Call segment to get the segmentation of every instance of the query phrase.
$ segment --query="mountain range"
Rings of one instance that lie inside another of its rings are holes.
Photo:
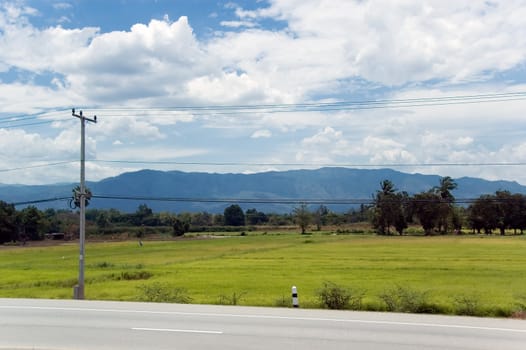
[[[235,199],[254,199],[253,203],[239,203],[244,209],[255,208],[260,211],[282,213],[290,212],[298,204],[293,202],[298,199],[325,200],[346,199],[344,200],[370,199],[379,188],[382,181],[387,179],[393,182],[397,189],[412,194],[428,190],[439,184],[440,176],[436,175],[409,174],[389,169],[322,168],[315,170],[302,170],[278,171],[250,174],[227,174],[169,171],[142,170],[123,174],[96,182],[88,182],[87,186],[95,197],[125,197],[127,199],[93,198],[88,208],[113,208],[126,212],[134,212],[140,204],[146,204],[155,211],[191,212],[206,211],[213,213],[221,213],[227,205],[236,203]],[[17,203],[72,196],[72,190],[78,183],[37,185],[0,185],[0,200],[10,203]],[[526,186],[510,181],[490,181],[478,178],[462,177],[455,180],[459,187],[452,192],[456,198],[476,198],[483,194],[491,194],[498,190],[507,190],[513,193],[526,194]],[[43,202],[34,204],[40,208],[68,209],[68,200]],[[332,204],[326,206],[336,211],[347,211],[353,204]],[[261,199],[268,203],[254,203]],[[172,201],[160,200],[171,197]]]

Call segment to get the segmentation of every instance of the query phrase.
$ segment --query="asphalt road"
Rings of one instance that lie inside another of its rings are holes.
[[[0,349],[66,350],[75,349],[171,349],[221,349],[275,349],[329,350],[334,349],[373,349],[377,350],[428,349],[526,349],[526,321],[518,320],[359,312],[269,308],[112,302],[52,300],[0,299]]]

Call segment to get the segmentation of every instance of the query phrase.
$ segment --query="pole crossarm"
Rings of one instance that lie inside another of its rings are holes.
[[[82,120],[91,122],[96,123],[97,123],[97,119],[96,115],[92,118],[90,118],[83,116],[83,114],[82,110],[78,112],[80,113],[79,114],[75,114],[76,111],[73,107],[72,112],[72,116],[76,117]]]

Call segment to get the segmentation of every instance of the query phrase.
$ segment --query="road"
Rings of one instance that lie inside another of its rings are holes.
[[[0,299],[0,349],[67,350],[118,349],[183,349],[187,350],[208,349],[230,350],[235,349],[300,349],[304,350],[361,349],[389,350],[424,349],[526,349],[526,321],[519,320],[360,312],[274,308],[113,302],[54,300]]]

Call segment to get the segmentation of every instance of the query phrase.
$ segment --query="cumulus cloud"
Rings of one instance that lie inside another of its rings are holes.
[[[309,160],[315,162],[329,163],[337,161],[342,157],[351,155],[354,151],[352,143],[345,137],[342,131],[338,131],[331,127],[326,127],[312,136],[303,138],[301,141],[300,149],[296,154],[296,159],[299,161]]]
[[[120,148],[130,145],[143,145],[164,147],[173,135],[183,135],[189,126],[201,128],[195,141],[232,139],[250,141],[260,143],[288,138],[281,148],[291,149],[280,161],[309,160],[324,162],[371,163],[481,162],[491,159],[523,159],[524,102],[484,103],[362,110],[272,113],[261,111],[245,113],[159,112],[148,107],[202,105],[281,105],[325,100],[400,99],[462,95],[526,90],[526,86],[519,84],[526,60],[526,2],[518,0],[495,2],[463,0],[453,3],[436,0],[422,1],[273,0],[269,2],[257,2],[257,9],[247,10],[232,3],[226,7],[237,16],[236,21],[223,21],[221,30],[203,39],[195,35],[187,17],[138,23],[120,31],[103,32],[97,27],[66,29],[60,26],[37,28],[31,22],[39,10],[25,5],[23,1],[3,2],[0,6],[0,114],[31,113],[45,109],[77,105],[135,107],[145,108],[139,113],[101,114],[99,124],[89,129],[92,154],[96,154],[97,145]],[[32,143],[61,159],[66,156],[66,144],[74,149],[78,131],[62,135],[64,146],[57,138],[61,129],[71,127],[61,121],[50,124],[55,134],[38,133],[14,134],[14,130],[5,131],[3,149],[15,148],[19,137],[26,146]],[[523,69],[512,79],[514,86],[497,76]],[[188,149],[201,151],[189,155],[208,154],[194,142]],[[283,24],[273,29],[264,28],[270,19]],[[451,171],[451,169],[413,168],[425,171]],[[59,9],[67,9],[70,2],[57,2]],[[501,170],[483,169],[487,176]],[[22,79],[21,76],[34,76],[40,79]],[[480,170],[462,168],[473,173]]]
[[[476,79],[488,72],[507,70],[523,62],[526,56],[526,30],[521,20],[526,13],[526,5],[520,0],[494,3],[486,1],[458,1],[453,4],[438,0],[424,2],[412,1],[402,3],[388,0],[358,1],[274,0],[268,9],[247,12],[238,11],[240,18],[268,17],[286,21],[290,32],[296,34],[295,42],[311,43],[327,41],[329,45],[316,45],[334,61],[329,73],[337,73],[341,78],[356,76],[388,85],[397,85],[409,82],[442,79],[454,82]],[[314,66],[317,60],[306,58]]]

